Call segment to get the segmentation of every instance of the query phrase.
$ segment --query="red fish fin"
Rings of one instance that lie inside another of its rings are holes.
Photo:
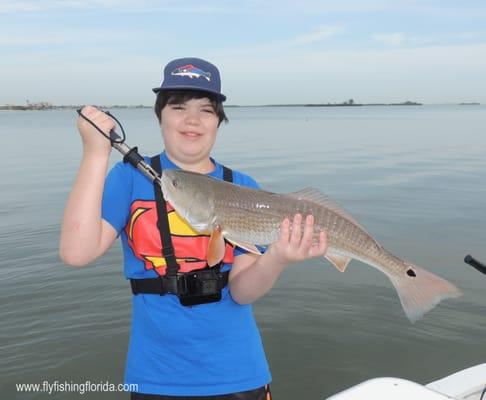
[[[428,311],[435,307],[441,301],[447,298],[451,298],[458,297],[462,295],[461,291],[448,281],[414,265],[410,265],[410,269],[402,276],[389,276],[397,292],[404,310],[410,321],[414,322],[422,317]]]
[[[225,250],[225,244],[223,235],[222,235],[220,226],[218,224],[212,232],[209,240],[207,252],[207,262],[209,266],[213,266],[217,264],[224,258]]]
[[[336,267],[340,272],[344,272],[347,266],[351,260],[351,258],[333,253],[328,252],[324,257]]]
[[[253,244],[241,242],[238,242],[226,237],[226,241],[227,240],[234,245],[246,250],[251,253],[258,255],[260,255],[263,253]]]

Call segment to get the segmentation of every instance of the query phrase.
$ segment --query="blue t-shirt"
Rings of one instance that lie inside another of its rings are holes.
[[[251,305],[239,305],[232,299],[227,286],[222,291],[222,301],[189,307],[182,306],[176,296],[170,294],[162,296],[140,294],[132,297],[132,323],[125,375],[125,383],[138,385],[138,393],[180,396],[205,396],[232,393],[254,389],[269,383],[271,378],[261,339],[253,314]],[[124,273],[126,278],[152,278],[158,275],[153,269],[147,269],[144,262],[135,256],[129,245],[125,227],[130,217],[130,209],[133,202],[143,200],[154,201],[154,188],[152,183],[131,165],[120,162],[113,167],[107,177],[103,193],[102,218],[112,225],[121,237],[124,256]],[[233,183],[254,188],[259,187],[252,178],[237,171],[233,171]],[[164,151],[160,156],[162,169],[179,168],[168,159]],[[223,179],[223,167],[213,160],[216,169],[208,175],[218,179]],[[235,256],[244,252],[240,249],[234,249]],[[226,264],[223,269],[230,269],[232,265]]]

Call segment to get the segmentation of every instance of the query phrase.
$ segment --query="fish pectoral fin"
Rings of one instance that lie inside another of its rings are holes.
[[[226,240],[232,244],[241,248],[248,251],[249,252],[257,255],[261,255],[262,253],[255,245],[250,243],[238,242],[226,237]]]
[[[337,254],[328,252],[325,256],[326,259],[337,268],[340,272],[344,272],[347,266],[351,260],[351,258]]]
[[[212,232],[209,240],[207,252],[207,262],[210,267],[214,266],[224,259],[225,251],[225,243],[224,238],[221,232],[221,228],[218,224]]]

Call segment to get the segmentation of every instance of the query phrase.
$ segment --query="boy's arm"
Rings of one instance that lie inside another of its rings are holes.
[[[233,298],[238,304],[249,304],[266,294],[273,286],[284,269],[292,263],[319,256],[324,256],[327,250],[327,238],[324,232],[320,233],[318,243],[313,243],[314,221],[312,215],[306,218],[303,234],[301,230],[302,216],[298,214],[294,217],[291,230],[288,218],[282,222],[280,229],[280,236],[278,241],[269,246],[266,252],[260,256],[252,254],[244,254],[236,257],[229,278],[230,291]]]
[[[83,119],[78,117],[78,129],[83,141],[83,156],[78,174],[68,199],[62,222],[59,252],[61,259],[67,264],[74,266],[83,266],[93,261],[107,250],[116,238],[117,234],[114,228],[101,218],[102,198],[105,179],[111,148],[110,142],[105,138]],[[113,120],[105,114],[93,107],[84,107],[82,112],[107,134],[115,125]]]

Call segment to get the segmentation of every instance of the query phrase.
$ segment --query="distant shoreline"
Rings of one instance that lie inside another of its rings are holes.
[[[352,102],[338,103],[319,103],[297,104],[273,104],[254,106],[241,106],[235,105],[229,107],[351,107],[374,106],[422,106],[423,104],[418,102],[406,101],[407,102],[395,103],[356,103]]]
[[[349,102],[337,103],[313,103],[291,104],[274,104],[252,105],[225,105],[225,108],[262,108],[266,107],[270,108],[283,107],[352,107],[385,106],[423,106],[423,103],[408,101],[397,103],[354,103],[351,99]],[[14,105],[10,104],[4,105],[0,105],[0,110],[5,111],[29,111],[62,110],[66,109],[71,110],[82,108],[84,105],[55,105],[48,103],[31,103],[33,104],[21,105]],[[103,109],[150,109],[154,106],[142,105],[94,105],[97,107]],[[482,105],[478,102],[464,102],[462,103],[451,103],[451,105],[458,105],[469,106]]]

